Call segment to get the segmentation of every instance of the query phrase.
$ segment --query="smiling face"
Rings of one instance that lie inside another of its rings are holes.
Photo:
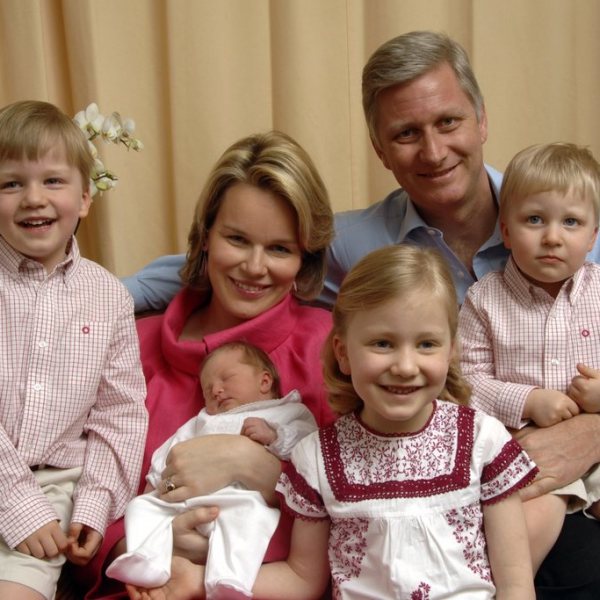
[[[444,387],[453,350],[453,345],[447,311],[447,304],[435,294],[424,300],[423,290],[417,290],[407,296],[393,299],[374,308],[356,313],[350,317],[344,336],[334,336],[334,351],[341,371],[351,377],[353,386],[364,405],[361,414],[362,421],[373,429],[382,433],[401,433],[418,431],[425,425],[432,412],[433,402],[439,395]]]
[[[206,411],[211,415],[222,413],[237,407],[264,399],[271,398],[273,379],[270,373],[246,362],[243,350],[239,349],[228,349],[230,350],[217,351],[205,361],[200,377],[200,381],[205,401]]]
[[[82,178],[78,169],[68,164],[63,144],[58,143],[38,160],[6,160],[0,163],[0,235],[18,252],[43,264],[48,273],[65,258],[66,248],[79,220],[88,214],[91,200],[87,187],[83,186]]]
[[[212,289],[210,304],[207,308],[207,318],[215,330],[224,330],[259,315],[277,304],[290,292],[301,265],[301,249],[298,239],[296,215],[289,203],[270,191],[241,183],[228,188],[225,193],[215,220],[208,234],[207,249],[207,270]]]
[[[544,289],[555,298],[565,280],[572,276],[583,264],[587,254],[593,247],[598,230],[598,226],[593,204],[589,196],[568,192],[546,191],[527,196],[523,199],[512,199],[503,216],[500,224],[505,246],[511,250],[514,259],[521,272],[534,284]]]
[[[489,185],[483,164],[482,147],[487,138],[487,120],[484,109],[479,121],[473,105],[459,84],[454,72],[448,63],[443,63],[408,83],[396,85],[381,92],[377,100],[376,130],[378,139],[373,142],[376,152],[386,168],[392,171],[397,181],[408,193],[424,218],[439,216],[451,207],[470,202],[477,202],[482,193],[489,192]]]

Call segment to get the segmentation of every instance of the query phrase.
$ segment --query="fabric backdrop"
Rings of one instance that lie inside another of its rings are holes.
[[[104,144],[99,148],[106,165],[120,176],[118,188],[97,198],[78,235],[84,253],[119,275],[127,275],[161,254],[184,251],[192,210],[207,173],[228,144],[249,133],[277,127],[295,137],[311,154],[328,187],[335,211],[367,206],[394,188],[394,181],[372,152],[362,114],[360,91],[361,69],[374,49],[389,38],[414,29],[443,30],[463,44],[469,53],[485,98],[489,121],[489,138],[485,150],[486,161],[503,170],[513,153],[531,143],[567,140],[586,145],[600,158],[600,66],[600,0],[0,0],[0,106],[21,99],[48,100],[72,115],[94,100],[105,115],[115,110],[136,120],[136,133],[146,146],[140,154]]]

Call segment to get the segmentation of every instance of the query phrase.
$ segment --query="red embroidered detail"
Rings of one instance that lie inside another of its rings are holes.
[[[285,510],[293,516],[302,518],[306,520],[320,520],[328,517],[322,498],[316,491],[312,489],[303,477],[297,472],[292,463],[288,463],[280,477],[275,490],[280,494],[284,501],[280,504],[285,507]]]
[[[429,591],[430,593],[431,587],[427,583],[421,582],[416,590],[411,593],[410,600],[429,600],[430,598]]]
[[[90,327],[86,325],[84,326],[83,326],[81,330],[83,334],[89,334],[90,332]]]
[[[474,435],[474,411],[467,407],[448,404],[437,404],[430,425],[416,435],[402,436],[382,436],[369,432],[360,424],[355,415],[346,415],[319,432],[326,475],[337,501],[356,502],[368,499],[405,498],[437,495],[468,487],[470,479],[470,464]],[[447,435],[447,431],[455,431],[457,435]]]
[[[333,520],[330,531],[329,544],[329,558],[334,587],[339,589],[340,585],[352,578],[356,578],[360,576],[362,562],[366,554],[367,545],[366,540],[366,535],[369,525],[369,518],[343,518]]]
[[[588,337],[590,335],[590,331],[586,329],[584,329],[581,331],[581,335],[584,337]]]
[[[523,451],[520,445],[515,440],[511,439],[504,446],[502,450],[494,460],[483,469],[481,479],[481,501],[485,504],[493,503],[503,499],[529,484],[535,477],[538,471],[537,467],[531,463],[528,457]]]
[[[485,536],[483,529],[483,517],[480,503],[475,503],[470,505],[450,510],[445,516],[447,522],[452,529],[454,538],[462,548],[463,556],[469,569],[483,580],[488,582],[492,582],[491,571],[487,556]]]

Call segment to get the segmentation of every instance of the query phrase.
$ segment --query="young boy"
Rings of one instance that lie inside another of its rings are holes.
[[[279,375],[268,355],[255,346],[241,341],[224,344],[209,354],[201,365],[200,380],[206,406],[198,415],[186,423],[153,454],[146,493],[131,501],[126,511],[126,535],[128,552],[117,558],[107,569],[106,574],[139,588],[161,587],[169,580],[172,554],[171,522],[175,515],[197,505],[219,506],[219,517],[201,534],[210,535],[209,554],[206,563],[204,584],[207,598],[251,598],[251,589],[271,537],[279,522],[279,510],[267,505],[261,494],[237,485],[229,486],[210,495],[175,503],[161,500],[156,492],[170,449],[177,443],[202,435],[225,433],[244,435],[263,445],[282,460],[288,460],[292,449],[299,440],[318,428],[310,411],[301,402],[299,393],[295,390],[280,399]],[[175,485],[167,479],[167,487]]]
[[[2,363],[0,372],[0,598],[36,599],[53,598],[64,559],[83,565],[95,554],[108,523],[121,515],[137,487],[147,425],[144,376],[141,369],[132,300],[119,281],[100,266],[81,257],[74,235],[79,220],[87,215],[90,205],[90,172],[93,162],[85,136],[71,119],[51,104],[24,100],[0,109],[0,318],[3,326],[0,336]]]
[[[543,428],[583,412],[600,412],[600,266],[585,261],[587,252],[593,247],[597,235],[600,209],[600,166],[587,149],[564,143],[528,147],[513,158],[506,170],[500,196],[500,226],[505,246],[512,252],[503,273],[491,273],[471,288],[461,310],[459,326],[462,348],[461,366],[472,387],[472,402],[474,406],[502,420],[507,427],[517,429],[530,421]],[[594,468],[585,478],[549,495],[524,503],[535,572],[559,535],[566,509],[570,512],[584,508],[588,515],[599,517],[600,473]]]

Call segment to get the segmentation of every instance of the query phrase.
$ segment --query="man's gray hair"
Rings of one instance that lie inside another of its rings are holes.
[[[362,89],[363,107],[371,139],[376,142],[377,100],[379,94],[386,89],[399,84],[406,83],[430,71],[444,62],[449,64],[455,73],[460,86],[469,98],[475,109],[478,120],[482,118],[484,103],[483,98],[466,52],[462,46],[445,34],[428,31],[413,31],[394,38],[385,43],[374,52],[364,67],[362,77]]]

